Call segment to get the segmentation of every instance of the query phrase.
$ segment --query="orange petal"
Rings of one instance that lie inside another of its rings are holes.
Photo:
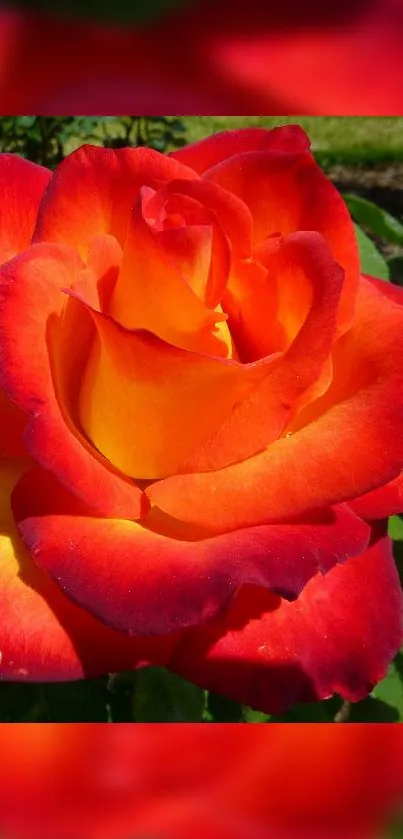
[[[208,437],[220,426],[238,402],[247,397],[253,388],[266,376],[266,364],[245,366],[234,361],[206,356],[174,347],[149,333],[138,331],[128,331],[110,319],[89,308],[98,332],[81,381],[80,396],[80,415],[83,428],[96,447],[116,466],[126,474],[138,478],[150,479],[175,473],[183,461]]]
[[[337,312],[344,273],[333,259],[326,243],[318,233],[294,233],[277,242],[266,262],[270,279],[259,312],[263,322],[266,300],[269,308],[270,287],[278,301],[278,310],[288,310],[295,315],[287,325],[291,338],[290,345],[284,355],[267,367],[267,375],[246,400],[237,404],[221,428],[198,449],[182,466],[181,471],[198,472],[217,469],[248,457],[263,449],[279,437],[292,412],[300,408],[302,400],[315,398],[322,382],[329,386],[329,363],[336,334]]]
[[[346,274],[339,314],[339,331],[344,332],[349,326],[352,319],[359,276],[359,255],[353,226],[347,208],[337,190],[317,165],[309,153],[289,153],[279,150],[242,153],[223,161],[204,173],[203,178],[220,186],[242,199],[252,214],[254,225],[254,241],[256,245],[274,233],[286,234],[300,230],[315,230],[324,235],[330,245],[334,258],[345,270]]]
[[[157,203],[159,217],[154,220],[154,226],[160,230],[159,237],[177,266],[187,278],[189,283],[209,308],[214,308],[219,304],[228,279],[231,263],[231,253],[230,246],[216,213],[195,198],[180,192],[174,193],[171,188],[163,189],[154,195],[154,199],[148,202],[147,208]],[[178,239],[176,243],[172,233],[177,233]]]
[[[109,312],[117,322],[130,329],[143,329],[176,346],[194,351],[226,356],[228,352],[227,343],[221,340],[219,331],[215,327],[216,323],[226,319],[225,315],[207,308],[206,304],[194,291],[169,258],[159,236],[155,234],[143,217],[141,202],[137,201],[131,214],[120,272],[110,301]]]
[[[185,179],[185,180],[174,179],[167,184],[155,195],[155,200],[161,205],[164,200],[169,200],[171,196],[177,200],[181,196],[187,196],[211,212],[230,241],[233,254],[238,258],[250,259],[252,252],[252,243],[253,223],[250,211],[244,202],[234,194],[214,183],[209,181]]]
[[[340,341],[335,357],[335,371],[332,385],[324,396],[303,412],[293,433],[275,442],[264,451],[247,460],[212,473],[174,476],[154,484],[146,490],[152,503],[175,518],[201,525],[210,522],[219,530],[283,520],[319,507],[355,498],[393,479],[403,468],[403,438],[401,433],[403,414],[401,395],[403,384],[401,357],[403,350],[403,315],[401,307],[385,299],[366,281],[362,279],[354,326]]]

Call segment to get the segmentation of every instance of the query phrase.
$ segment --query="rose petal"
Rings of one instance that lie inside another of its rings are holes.
[[[220,132],[173,152],[169,156],[190,167],[199,174],[202,174],[216,164],[249,151],[261,151],[271,149],[275,149],[294,154],[309,151],[310,147],[310,141],[303,129],[297,125],[290,125],[275,128],[271,130],[256,127]]]
[[[392,300],[399,305],[403,305],[403,288],[391,282],[387,282],[383,280],[380,280],[369,275],[364,274],[363,276],[384,296]]]
[[[0,154],[0,263],[4,262],[29,247],[34,229],[38,209],[43,193],[51,175],[49,170],[20,157],[16,154]]]
[[[97,334],[81,380],[80,393],[80,417],[83,428],[96,447],[117,467],[127,475],[147,480],[175,473],[186,458],[221,425],[236,403],[247,397],[257,383],[265,377],[270,358],[260,365],[245,366],[230,360],[189,352],[166,343],[147,332],[126,330],[110,318],[88,308],[96,326]]]
[[[32,419],[24,436],[27,449],[44,467],[52,470],[74,493],[104,515],[138,518],[147,510],[147,502],[140,490],[102,458],[83,436],[75,424],[60,381],[60,365],[78,387],[81,374],[81,353],[91,337],[92,324],[81,306],[61,292],[62,287],[69,287],[77,281],[84,266],[75,252],[59,245],[42,243],[31,247],[29,251],[2,266],[0,270],[0,344],[1,364],[0,377],[3,388]],[[67,335],[65,342],[63,364],[58,359],[61,339]],[[66,308],[66,304],[73,304],[76,309]]]
[[[147,330],[165,341],[179,347],[197,352],[226,356],[228,352],[228,346],[222,339],[215,323],[226,320],[226,315],[210,310],[171,261],[160,238],[146,222],[143,216],[141,201],[137,201],[131,213],[119,276],[110,300],[109,313],[116,321],[127,328]],[[183,239],[182,244],[188,251],[187,242]]]
[[[374,544],[367,552],[332,570],[324,578],[319,575],[312,579],[294,603],[287,603],[255,587],[245,587],[239,594],[225,617],[203,630],[189,632],[177,647],[170,665],[176,672],[208,689],[220,692],[267,713],[281,713],[297,702],[318,701],[339,693],[345,700],[358,701],[366,697],[376,683],[386,675],[388,665],[403,642],[402,606],[403,597],[388,538],[383,538]]]
[[[134,668],[150,662],[164,664],[172,646],[169,639],[130,639],[108,628],[82,609],[75,605],[62,593],[61,588],[36,566],[23,545],[15,527],[10,508],[10,494],[15,484],[27,468],[26,461],[8,461],[3,458],[0,462],[0,510],[1,524],[0,547],[0,608],[1,612],[0,679],[16,681],[58,681],[97,677],[108,672]],[[57,486],[53,480],[53,503],[57,503]],[[75,501],[75,509],[81,505]]]
[[[254,241],[256,245],[273,233],[286,234],[300,230],[316,230],[324,236],[330,245],[334,258],[344,268],[346,273],[339,313],[339,332],[344,332],[349,326],[352,319],[359,274],[359,255],[353,226],[346,206],[336,188],[317,165],[309,153],[289,153],[276,149],[267,151],[247,152],[223,161],[205,172],[202,179],[216,183],[242,199],[252,214],[254,225]]]
[[[82,297],[94,308],[100,311],[108,311],[112,294],[119,274],[119,270],[121,266],[123,251],[116,239],[109,235],[100,235],[93,238],[89,249],[85,267],[80,272],[76,281],[72,284],[71,289],[77,297]]]
[[[13,506],[23,540],[38,567],[46,571],[72,600],[115,629],[135,635],[165,634],[215,618],[244,583],[256,583],[289,599],[295,598],[318,569],[324,574],[337,563],[363,551],[368,543],[369,528],[345,506],[320,513],[310,521],[240,530],[214,537],[195,531],[181,532],[178,522],[160,521],[161,533],[136,523],[92,517],[43,470],[36,470],[24,477],[14,493]]]
[[[402,513],[403,511],[403,472],[386,485],[349,502],[349,506],[356,511],[358,515],[367,520],[385,519],[389,516]]]
[[[198,178],[195,172],[149,148],[127,148],[114,150],[87,145],[83,145],[64,160],[53,173],[40,207],[34,237],[35,242],[55,242],[74,247],[85,258],[94,235],[112,234],[123,248],[130,211],[139,194],[140,188],[145,185],[157,189],[172,178]]]
[[[192,199],[197,202],[213,214],[213,218],[217,218],[219,224],[230,241],[233,255],[239,259],[251,260],[252,251],[253,220],[249,209],[241,199],[227,190],[210,181],[186,179],[174,179],[163,186],[155,195],[150,206],[156,203],[158,207],[173,199],[178,200],[178,196],[183,196]]]
[[[5,262],[29,247],[35,224],[38,207],[44,190],[51,175],[50,171],[14,154],[0,154],[0,263]],[[0,390],[0,455],[7,457],[21,457],[26,453],[22,440],[22,434],[27,423],[27,416]]]
[[[147,210],[156,204],[157,216],[154,221],[158,237],[174,263],[187,279],[189,284],[209,308],[214,308],[219,304],[228,279],[231,265],[231,248],[217,214],[199,200],[186,194],[186,181],[176,182],[185,186],[185,193],[181,192],[173,193],[172,188],[153,193],[155,197],[147,202]],[[232,201],[227,203],[232,209]]]
[[[287,436],[275,442],[265,450],[241,463],[231,465],[213,473],[177,475],[155,483],[146,490],[152,503],[173,517],[202,525],[213,522],[219,530],[278,521],[324,506],[355,498],[395,478],[403,467],[402,402],[403,373],[401,363],[403,348],[403,315],[400,307],[385,299],[366,281],[361,280],[355,324],[351,331],[341,339],[334,357],[335,371],[332,385],[325,395],[307,407]]]
[[[26,450],[23,441],[23,434],[28,421],[27,415],[0,390],[0,457],[17,457],[15,458],[24,457]]]
[[[312,398],[318,381],[326,371],[336,333],[337,312],[344,273],[333,259],[326,243],[319,234],[304,232],[290,235],[276,243],[266,261],[268,272],[264,292],[260,300],[254,300],[252,321],[263,328],[258,336],[248,335],[247,346],[250,347],[255,337],[255,352],[260,340],[259,353],[264,355],[272,349],[265,336],[273,333],[270,317],[270,297],[276,299],[276,310],[282,314],[288,329],[290,346],[281,358],[269,367],[265,380],[255,388],[248,398],[236,405],[219,430],[210,438],[182,465],[180,471],[201,472],[221,468],[256,454],[278,438],[289,420],[292,412],[308,392]],[[242,331],[244,326],[243,307],[238,314]],[[236,339],[237,349],[241,343]]]

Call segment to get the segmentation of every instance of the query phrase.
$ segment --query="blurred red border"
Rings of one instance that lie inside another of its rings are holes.
[[[46,15],[9,9],[0,10],[0,97],[2,113],[69,114],[175,113],[186,114],[245,114],[400,115],[403,111],[403,7],[401,0],[345,0],[330,4],[312,0],[290,0],[285,4],[268,0],[199,0],[188,4],[147,27],[126,28],[89,22],[66,21]]]
[[[403,799],[403,729],[397,725],[277,724],[118,724],[4,724],[0,726],[0,828],[3,839],[271,839],[379,839]]]

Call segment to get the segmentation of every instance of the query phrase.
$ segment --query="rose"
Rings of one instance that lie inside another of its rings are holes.
[[[54,724],[1,726],[0,731],[3,760],[0,769],[0,828],[13,839],[139,839],[151,837],[158,839],[260,839],[266,835],[284,839],[328,839],[333,836],[348,839],[378,839],[403,793],[402,736],[395,726],[283,726],[191,725],[177,727],[144,725],[69,725],[67,738],[65,726]],[[24,789],[24,807],[18,806]]]
[[[86,146],[69,156],[53,174],[16,157],[3,156],[3,265],[0,270],[0,347],[3,424],[3,559],[1,567],[2,679],[71,680],[151,663],[164,665],[201,685],[270,712],[337,693],[353,701],[364,697],[383,675],[402,641],[402,595],[382,518],[402,507],[400,474],[403,458],[400,348],[403,341],[401,289],[360,275],[353,226],[342,198],[313,161],[305,134],[296,127],[223,133],[167,157],[146,149],[108,150]]]
[[[301,5],[299,0],[282,5],[255,0],[246,7],[243,0],[222,0],[218,8],[214,0],[190,1],[146,26],[126,28],[85,21],[60,19],[25,11],[6,10],[0,13],[0,93],[4,113],[177,113],[232,113],[319,114],[401,114],[402,63],[402,12],[400,0],[359,0],[325,4],[312,0]],[[374,53],[382,55],[382,62],[373,62]],[[73,40],[75,45],[74,56],[69,46]]]

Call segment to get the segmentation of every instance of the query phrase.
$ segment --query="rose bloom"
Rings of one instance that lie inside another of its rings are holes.
[[[313,160],[305,133],[297,126],[221,133],[166,157],[147,148],[112,150],[83,145],[52,173],[16,156],[0,156],[2,201],[0,299],[2,534],[0,538],[1,678],[9,680],[74,680],[152,664],[165,666],[193,682],[267,712],[283,711],[298,701],[315,701],[337,694],[353,702],[365,697],[383,676],[402,642],[402,593],[383,519],[402,509],[403,421],[403,291],[382,281],[361,276],[354,227],[341,197]]]
[[[3,758],[0,768],[0,828],[6,839],[181,839],[347,839],[379,839],[401,800],[403,790],[402,735],[396,726],[281,725],[250,726],[228,725],[65,725],[47,724],[0,726],[0,740]],[[21,807],[21,789],[25,804]]]
[[[158,15],[145,26],[126,27],[9,8],[0,12],[0,96],[4,113],[162,113],[207,114],[238,113],[381,115],[401,114],[401,92],[403,84],[403,14],[401,0],[339,0],[330,4],[317,0],[289,0],[285,5],[270,0],[253,0],[247,4],[242,0],[184,0],[163,16]]]

